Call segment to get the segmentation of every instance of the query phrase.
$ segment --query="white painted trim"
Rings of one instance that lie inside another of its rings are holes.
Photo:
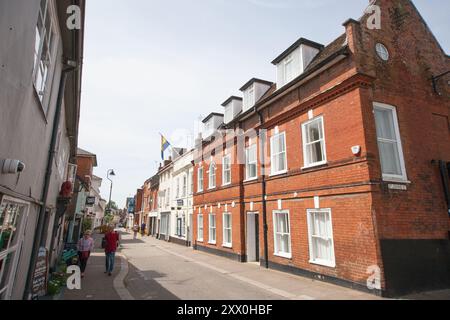
[[[224,212],[222,215],[222,245],[223,247],[232,248],[232,241],[233,231],[233,227],[232,222],[233,224],[232,218],[232,214],[228,212]],[[225,242],[225,216],[228,215],[230,216],[230,229],[231,233],[230,238],[231,236],[230,242]]]
[[[404,158],[403,147],[400,132],[398,119],[396,107],[391,105],[386,104],[377,102],[373,102],[374,109],[381,109],[388,110],[392,111],[393,116],[394,128],[397,140],[399,154],[399,158],[402,175],[398,175],[384,174],[383,172],[383,180],[388,181],[404,182],[408,182],[408,179],[406,171],[406,167]],[[378,143],[378,133],[377,135],[377,145]],[[381,165],[381,158],[380,160],[380,167]]]
[[[279,175],[284,174],[288,172],[288,164],[287,157],[288,159],[287,148],[287,144],[286,133],[285,131],[276,134],[270,137],[270,177]],[[280,136],[278,135],[283,135],[284,139],[284,144],[285,148],[284,153],[285,154],[284,161],[285,169],[283,170],[278,171],[274,172],[273,169],[273,142],[275,137]]]
[[[315,167],[323,165],[328,163],[327,159],[326,136],[325,134],[324,119],[323,115],[320,115],[301,124],[302,140],[303,160],[304,166],[300,169],[306,169]],[[307,159],[307,152],[306,148],[307,144],[306,139],[307,134],[306,133],[306,128],[309,124],[321,120],[322,133],[323,139],[323,153],[324,159],[318,162],[312,163],[306,163]]]
[[[272,215],[273,234],[274,240],[274,255],[289,259],[293,258],[292,257],[292,234],[291,230],[290,211],[288,210],[273,210]],[[276,214],[282,214],[287,214],[288,218],[289,234],[289,253],[285,252],[279,252],[276,239],[276,234],[277,236],[276,229]]]
[[[222,158],[222,186],[226,186],[231,184],[232,182],[232,171],[231,158],[231,154],[228,154],[223,157]],[[228,158],[229,160],[230,170],[229,168],[230,174],[230,181],[226,183],[224,182],[225,174],[225,159]]]
[[[334,244],[334,238],[332,218],[332,210],[329,208],[325,209],[307,209],[307,218],[308,232],[309,254],[309,262],[312,264],[320,265],[328,267],[335,268],[336,266],[336,262]],[[331,226],[330,225],[331,239],[331,249],[332,261],[328,261],[320,259],[313,259],[314,255],[312,239],[312,225],[311,216],[313,212],[325,212],[329,214],[329,219]]]
[[[245,148],[245,178],[244,182],[253,181],[253,180],[257,180],[258,176],[258,151],[257,144],[252,144]],[[255,175],[254,177],[248,177],[248,167],[250,164],[248,161],[249,157],[248,155],[250,150],[254,150],[252,149],[255,148],[255,153],[256,157],[255,162],[250,163],[253,164],[256,166]]]
[[[197,169],[197,192],[203,192],[204,190],[204,171],[203,167],[201,167]],[[200,172],[201,170],[201,174],[200,176]],[[201,176],[201,179],[200,178]],[[201,184],[200,182],[201,181]]]

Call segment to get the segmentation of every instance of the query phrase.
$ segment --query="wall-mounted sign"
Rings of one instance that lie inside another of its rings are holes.
[[[87,197],[86,200],[86,206],[91,207],[95,204],[95,202],[96,198],[94,197]]]
[[[184,200],[180,199],[178,200],[177,201],[177,206],[180,207],[184,206]]]

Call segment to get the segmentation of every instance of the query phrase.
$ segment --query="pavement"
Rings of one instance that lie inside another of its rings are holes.
[[[73,290],[65,289],[62,299],[65,300],[122,300],[121,296],[119,295],[114,287],[114,280],[120,273],[122,268],[121,264],[122,258],[116,256],[116,263],[114,272],[111,277],[104,273],[105,269],[105,256],[104,251],[101,247],[101,244],[103,235],[95,233],[94,232],[93,237],[95,241],[95,249],[88,260],[88,264],[86,269],[85,276],[81,281],[81,290]]]
[[[96,239],[96,249],[89,261],[81,290],[65,291],[63,299],[68,300],[381,300],[382,298],[366,293],[315,280],[263,268],[258,264],[240,263],[224,258],[198,251],[179,245],[158,240],[152,237],[140,237],[134,240],[132,234],[121,231],[121,247],[116,258],[116,267],[112,277],[103,274],[105,260],[103,251],[100,247],[101,235],[93,235]],[[443,299],[450,300],[450,289],[407,296],[403,299]]]

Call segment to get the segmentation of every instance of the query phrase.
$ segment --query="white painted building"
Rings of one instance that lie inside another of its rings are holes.
[[[100,192],[100,188],[102,184],[102,178],[98,177],[94,175],[92,178],[91,188],[89,197],[95,197],[95,202],[93,206],[89,208],[89,212],[93,219],[93,228],[101,226],[105,211],[106,205],[106,200],[102,199]]]
[[[172,192],[173,164],[171,160],[168,161],[165,161],[164,166],[160,168],[159,173],[158,171],[159,179],[158,206],[157,233],[160,240],[170,241],[170,222],[171,214]]]
[[[171,242],[173,242],[185,245],[191,245],[192,241],[192,233],[193,201],[193,150],[188,152],[175,159],[173,163],[172,186],[173,193],[171,201],[172,201],[171,207],[173,208],[171,216],[170,235]]]

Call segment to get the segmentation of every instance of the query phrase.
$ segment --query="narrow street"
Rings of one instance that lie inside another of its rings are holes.
[[[285,300],[370,300],[379,298],[372,295],[322,282],[262,268],[256,264],[242,264],[220,257],[193,250],[189,248],[157,240],[151,237],[139,237],[135,240],[131,234],[123,232],[121,250],[116,259],[116,268],[112,278],[104,274],[104,256],[98,247],[89,262],[85,277],[82,282],[82,291],[65,291],[63,299],[68,300],[179,300]],[[101,242],[100,236],[96,235],[97,248]]]

